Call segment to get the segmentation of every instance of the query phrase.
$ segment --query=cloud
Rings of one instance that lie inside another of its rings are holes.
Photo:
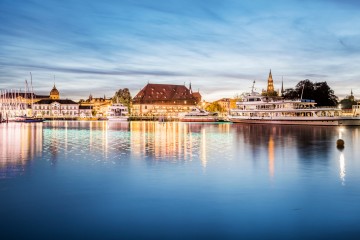
[[[63,87],[72,86],[68,91],[76,97],[87,92],[112,94],[112,88],[120,88],[127,87],[134,92],[143,87],[148,81],[153,82],[180,84],[191,81],[200,86],[201,90],[209,96],[233,96],[235,92],[247,91],[249,83],[256,79],[257,83],[265,85],[269,68],[273,70],[276,85],[284,78],[284,84],[294,86],[298,81],[309,78],[315,81],[325,81],[341,90],[341,81],[353,82],[354,87],[358,86],[355,77],[360,75],[360,71],[356,63],[360,61],[359,56],[360,17],[357,12],[359,3],[351,1],[333,1],[329,4],[321,1],[235,1],[231,0],[217,1],[194,0],[174,1],[99,1],[75,2],[66,0],[57,2],[51,1],[16,1],[0,2],[0,59],[0,88],[14,88],[22,84],[29,71],[37,73],[37,88],[42,91],[48,91],[52,76],[56,75]]]

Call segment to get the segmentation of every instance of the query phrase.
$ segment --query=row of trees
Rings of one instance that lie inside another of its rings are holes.
[[[300,99],[298,98],[315,100],[317,104],[317,106],[336,106],[338,103],[338,98],[334,93],[334,92],[328,85],[326,81],[324,82],[317,82],[313,83],[308,79],[301,81],[293,88],[286,89],[284,93],[283,92],[283,97],[286,99]]]

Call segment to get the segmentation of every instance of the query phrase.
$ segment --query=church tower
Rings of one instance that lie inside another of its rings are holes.
[[[267,90],[267,94],[271,95],[274,91],[273,79],[272,77],[271,68],[270,70],[268,80]]]

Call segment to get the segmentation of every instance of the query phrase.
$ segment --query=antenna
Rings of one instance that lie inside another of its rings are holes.
[[[255,80],[254,79],[251,91],[252,94],[254,91]]]

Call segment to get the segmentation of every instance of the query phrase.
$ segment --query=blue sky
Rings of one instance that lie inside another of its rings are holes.
[[[133,96],[148,83],[191,84],[194,90],[200,89],[204,99],[210,101],[225,97],[232,97],[236,94],[249,90],[254,79],[259,90],[265,88],[269,69],[272,69],[275,88],[280,88],[283,77],[285,88],[294,87],[300,80],[309,79],[315,82],[326,81],[340,98],[345,97],[353,88],[354,96],[360,98],[360,1],[342,0],[295,0],[279,1],[255,0],[251,1],[231,0],[130,0],[73,1],[69,0],[56,1],[50,0],[0,0],[0,89],[24,88],[24,79],[30,80],[29,71],[33,76],[33,85],[36,92],[45,94],[50,91],[55,81],[62,98],[84,99],[91,93],[96,97],[113,95],[116,90],[122,88],[129,88]]]

